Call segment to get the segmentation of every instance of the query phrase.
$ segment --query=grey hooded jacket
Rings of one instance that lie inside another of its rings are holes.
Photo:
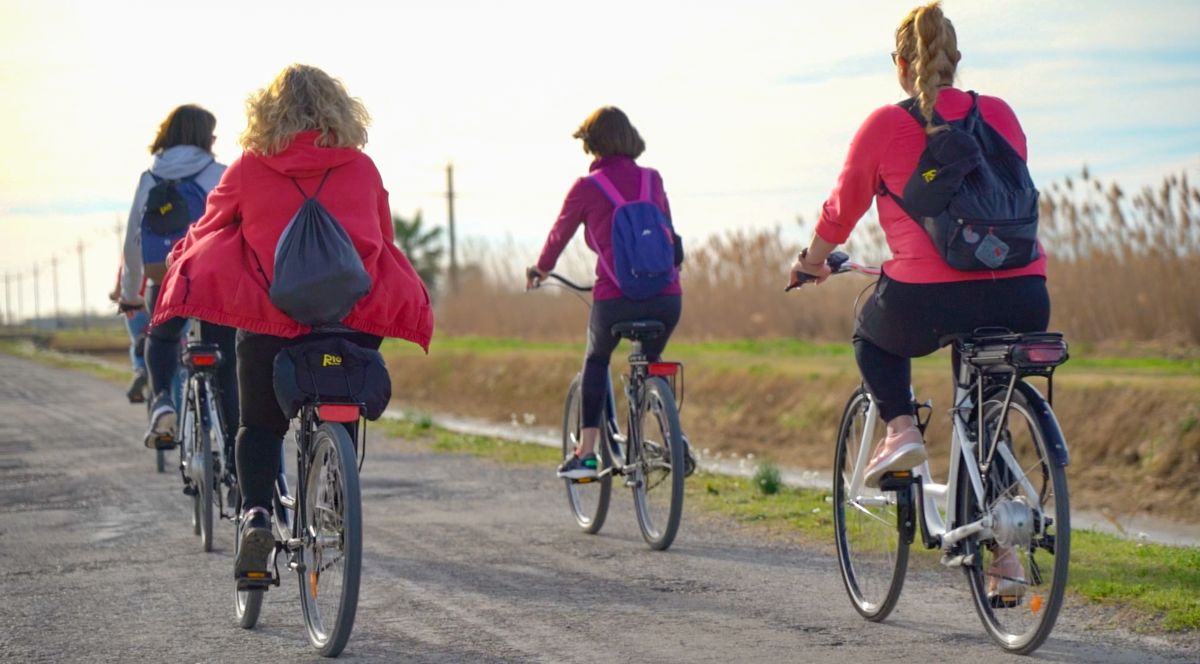
[[[212,191],[220,179],[227,166],[215,161],[212,154],[198,147],[190,145],[177,145],[157,153],[150,169],[140,177],[128,218],[125,236],[121,277],[121,301],[135,304],[141,300],[140,292],[144,271],[141,247],[141,219],[149,191],[156,183],[151,173],[161,178],[180,179],[199,173],[194,181],[206,192]]]

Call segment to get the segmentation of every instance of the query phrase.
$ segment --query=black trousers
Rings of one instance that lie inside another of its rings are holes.
[[[289,421],[276,400],[273,378],[273,366],[275,357],[283,348],[311,341],[340,336],[360,346],[375,349],[380,347],[383,338],[363,333],[322,333],[306,335],[292,339],[237,331],[237,374],[241,417],[235,451],[237,470],[244,508],[259,507],[271,509],[274,483],[279,473],[283,438],[289,427]]]
[[[929,355],[941,346],[940,340],[947,335],[971,332],[980,327],[1003,327],[1016,332],[1037,332],[1046,330],[1050,314],[1050,304],[1044,277],[1030,276],[1003,279],[927,284],[912,284],[895,281],[883,274],[874,292],[858,315],[854,340],[856,359],[867,389],[875,400],[885,421],[913,412],[911,388],[911,358]]]
[[[608,373],[611,356],[621,339],[611,336],[611,328],[615,323],[636,320],[655,320],[663,322],[667,328],[661,337],[643,342],[643,353],[652,361],[658,360],[680,318],[683,298],[678,294],[660,296],[643,301],[636,301],[625,298],[595,301],[592,307],[588,330],[588,340],[582,380],[582,427],[599,427],[607,388]]]

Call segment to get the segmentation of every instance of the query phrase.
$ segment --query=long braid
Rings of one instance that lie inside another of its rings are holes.
[[[936,1],[915,9],[907,15],[896,33],[897,50],[910,64],[914,71],[919,110],[927,123],[926,132],[931,134],[942,129],[931,125],[939,86],[952,84],[959,56],[955,31],[951,22],[942,14],[940,2]]]

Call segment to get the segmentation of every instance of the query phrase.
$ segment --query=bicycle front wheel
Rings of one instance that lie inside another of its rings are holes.
[[[612,474],[603,472],[612,466],[611,454],[604,448],[608,442],[602,439],[597,441],[597,458],[601,477],[588,481],[580,481],[564,478],[569,507],[578,525],[585,533],[594,534],[599,532],[605,521],[611,496]],[[573,455],[581,439],[582,397],[581,377],[578,373],[569,387],[565,404],[562,431],[562,444],[563,460]]]
[[[909,546],[900,535],[896,494],[862,486],[851,492],[851,481],[856,469],[862,478],[874,442],[885,434],[885,424],[877,417],[869,423],[870,397],[861,386],[850,398],[843,415],[836,446],[833,480],[833,507],[838,559],[844,585],[855,609],[866,619],[877,622],[885,619],[895,607],[904,582],[909,551]]]
[[[990,636],[1005,650],[1026,655],[1037,649],[1050,634],[1060,610],[1067,581],[1070,544],[1070,520],[1065,467],[1050,448],[1061,448],[1060,432],[1048,405],[1034,389],[1023,382],[1014,392],[1007,412],[1003,407],[1006,390],[1001,386],[986,393],[980,409],[984,417],[985,455],[992,439],[998,440],[991,462],[982,474],[984,500],[979,501],[965,470],[959,473],[958,492],[963,523],[969,523],[990,514],[994,523],[988,538],[964,541],[964,554],[974,554],[974,564],[965,567],[976,610]],[[978,463],[978,459],[965,459],[964,463]],[[1044,428],[1039,414],[1050,424]]]
[[[360,489],[354,447],[344,427],[335,423],[325,423],[316,428],[311,441],[311,463],[305,483],[302,509],[303,567],[300,571],[300,592],[304,619],[311,643],[322,656],[332,657],[338,655],[348,641],[356,614],[361,568],[362,535]]]
[[[637,410],[638,423],[630,432],[631,438],[636,431],[637,439],[629,441],[634,447],[634,479],[633,488],[635,508],[638,523],[645,541],[655,550],[664,550],[670,546],[677,533],[682,513],[684,482],[684,449],[678,413],[671,388],[662,378],[652,377],[646,380]]]
[[[250,629],[256,625],[262,606],[264,590],[239,590],[235,589],[235,614],[241,628]],[[234,558],[236,559],[240,546],[244,521],[241,511],[240,498],[237,505],[236,528],[234,542]]]

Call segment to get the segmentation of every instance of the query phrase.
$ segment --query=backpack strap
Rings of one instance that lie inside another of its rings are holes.
[[[602,191],[602,192],[609,201],[613,204],[614,208],[619,207],[627,202],[614,185],[601,171],[597,171],[587,177]]]
[[[332,169],[332,167],[325,172],[314,194],[310,197],[303,189],[296,179],[297,178],[289,178],[304,198],[307,200],[310,198],[316,199],[319,194],[329,175]]]

